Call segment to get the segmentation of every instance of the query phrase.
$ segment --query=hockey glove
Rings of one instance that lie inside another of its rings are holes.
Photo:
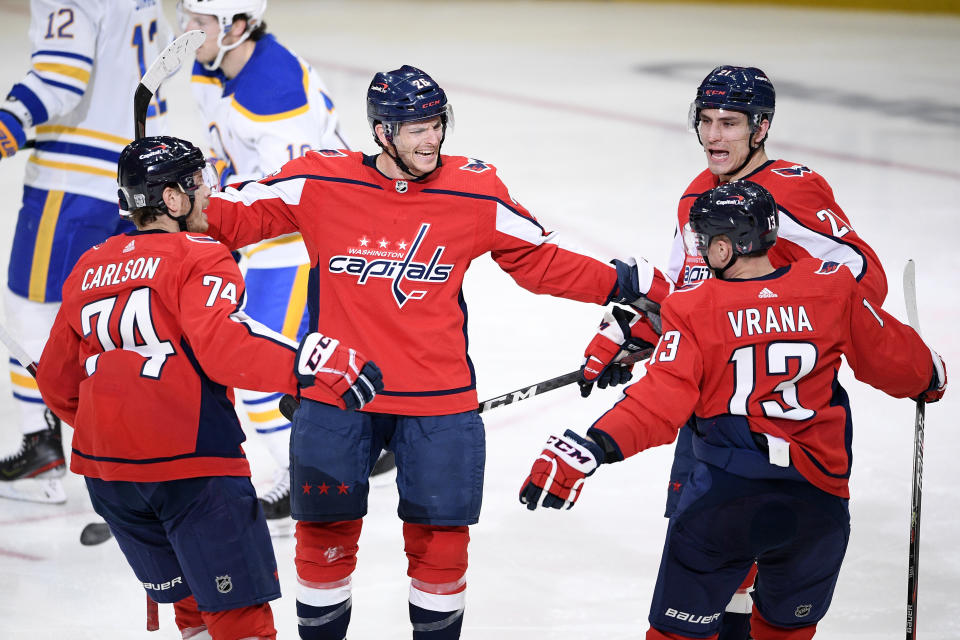
[[[0,110],[0,158],[8,158],[13,156],[26,142],[26,135],[22,123],[18,118],[8,111]]]
[[[600,389],[628,382],[632,377],[634,356],[629,364],[622,364],[618,362],[632,353],[644,357],[651,352],[659,338],[655,327],[660,328],[659,315],[650,313],[650,320],[644,313],[638,313],[619,307],[615,307],[605,313],[598,332],[585,350],[585,359],[578,382],[583,397],[589,396],[595,383]]]
[[[918,395],[915,399],[928,403],[938,402],[944,394],[947,386],[947,376],[945,364],[939,354],[932,352],[933,356],[934,370],[930,385],[927,390]]]
[[[374,362],[368,361],[360,354],[354,350],[340,345],[339,340],[315,332],[305,335],[297,352],[295,374],[302,387],[308,387],[318,382],[332,390],[340,399],[338,406],[343,409],[352,410],[360,409],[373,400],[376,394],[383,389],[382,375],[380,370]]]
[[[548,508],[563,509],[570,509],[576,501],[585,478],[593,473],[605,457],[600,446],[568,429],[563,436],[550,436],[541,454],[534,462],[530,473],[524,483],[520,492],[520,502],[526,505],[529,510],[535,510],[538,505]]]

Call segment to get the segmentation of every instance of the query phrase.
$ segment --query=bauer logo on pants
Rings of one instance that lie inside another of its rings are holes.
[[[224,594],[229,593],[232,589],[232,581],[230,575],[223,576],[216,576],[216,582],[217,588],[219,592]]]

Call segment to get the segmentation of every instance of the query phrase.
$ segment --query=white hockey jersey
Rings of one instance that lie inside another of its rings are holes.
[[[349,148],[341,132],[333,102],[321,80],[308,63],[267,34],[257,42],[252,56],[234,78],[227,79],[220,70],[208,71],[198,61],[194,66],[191,85],[202,114],[208,124],[209,145],[213,154],[220,162],[222,182],[226,184],[259,179],[279,169],[285,163],[311,150]],[[309,262],[298,233],[261,242],[243,252],[251,259],[250,268],[265,268],[296,265]]]
[[[31,22],[29,33],[32,49],[29,71],[24,79],[13,87],[9,95],[26,127],[35,126],[36,147],[29,158],[25,174],[25,185],[41,189],[66,191],[109,201],[117,201],[117,163],[121,150],[133,138],[133,94],[141,76],[171,38],[171,32],[164,17],[160,0],[31,0]],[[166,106],[159,92],[148,112],[147,134],[152,136],[166,131],[162,121]]]

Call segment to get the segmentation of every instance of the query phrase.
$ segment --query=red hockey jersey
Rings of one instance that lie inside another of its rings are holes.
[[[926,390],[933,374],[932,353],[917,334],[862,296],[863,289],[838,263],[804,259],[759,279],[726,281],[712,278],[673,293],[662,306],[663,334],[642,379],[626,389],[624,397],[591,427],[613,438],[625,458],[653,446],[672,442],[679,428],[694,413],[698,420],[726,415],[745,416],[751,432],[769,434],[788,441],[790,462],[811,484],[837,496],[848,497],[852,434],[846,396],[836,378],[843,354],[858,379],[897,397],[913,397]]]
[[[38,366],[37,382],[46,406],[75,428],[71,471],[104,480],[157,481],[215,475],[251,475],[241,446],[244,436],[229,393],[229,387],[295,393],[294,363],[296,344],[248,318],[241,310],[245,286],[235,262],[225,247],[205,235],[148,231],[115,236],[83,254],[63,286],[63,301]]]
[[[762,185],[772,194],[778,205],[780,226],[777,241],[768,254],[773,267],[780,267],[808,256],[845,265],[862,285],[867,298],[879,304],[884,302],[887,292],[886,277],[877,255],[855,231],[834,198],[832,190],[824,178],[803,165],[783,160],[768,161],[743,179]],[[697,252],[689,225],[689,210],[698,196],[720,184],[715,175],[705,169],[687,188],[678,205],[678,224],[673,243],[667,274],[680,287],[708,278],[711,272]]]
[[[374,159],[353,151],[315,151],[286,164],[278,174],[215,194],[206,211],[210,225],[208,232],[232,248],[300,230],[317,276],[311,302],[322,333],[333,336],[376,362],[382,368],[385,388],[365,410],[408,415],[443,415],[477,408],[474,370],[467,352],[467,308],[461,289],[464,273],[472,260],[486,252],[526,290],[604,305],[615,289],[617,270],[609,263],[563,247],[510,195],[492,165],[464,157],[442,156],[442,165],[424,181],[390,180],[376,169]],[[302,393],[321,402],[334,403],[325,390],[313,386]]]

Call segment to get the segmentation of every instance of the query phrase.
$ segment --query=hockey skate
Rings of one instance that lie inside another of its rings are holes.
[[[65,461],[62,444],[60,420],[48,409],[43,413],[47,424],[47,429],[23,436],[19,449],[14,453],[0,459],[0,497],[42,503],[58,504],[66,502],[66,495],[61,479],[65,474]]]
[[[274,479],[274,486],[266,493],[258,498],[259,503],[264,512],[271,536],[276,537],[285,537],[291,535],[294,529],[294,522],[291,517],[289,469],[283,468],[275,470]]]

